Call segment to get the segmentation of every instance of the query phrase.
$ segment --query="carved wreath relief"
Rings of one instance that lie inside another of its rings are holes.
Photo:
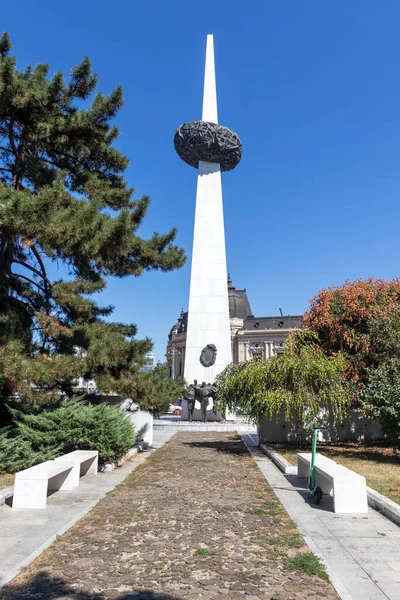
[[[218,124],[202,121],[194,121],[192,122],[183,124],[177,130],[174,137],[174,144],[177,152],[181,159],[191,166],[198,168],[199,161],[220,164],[220,171],[228,171],[234,169],[241,160],[242,150],[242,145],[239,136],[228,128]]]
[[[208,344],[202,351],[200,355],[200,363],[205,367],[209,367],[215,364],[217,353],[217,347],[213,344]]]

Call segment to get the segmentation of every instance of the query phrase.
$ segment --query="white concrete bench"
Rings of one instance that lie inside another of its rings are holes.
[[[72,484],[73,478],[72,473],[75,464],[71,461],[65,461],[61,462],[51,461],[47,461],[43,463],[16,473],[12,508],[46,508],[47,494],[48,490],[70,490],[75,486]]]
[[[78,450],[62,456],[54,460],[44,462],[32,467],[16,473],[12,508],[46,508],[47,496],[48,491],[59,490],[70,490],[79,485],[79,480],[80,476],[88,473],[97,473],[98,457],[98,451],[80,451]]]
[[[309,477],[310,471],[311,460],[312,454],[310,453],[297,453],[297,462],[298,466],[297,473],[298,477]],[[328,458],[322,455],[317,453],[316,456],[316,465],[323,466],[321,465],[332,463],[336,464],[335,462]]]
[[[73,483],[73,487],[78,486],[80,477],[89,474],[97,474],[98,470],[98,451],[86,450],[77,450],[57,458],[54,462],[73,462],[73,469],[71,475],[71,480]]]
[[[334,513],[368,513],[366,478],[328,458],[317,453],[315,464],[315,484],[321,487],[323,493],[333,495],[334,509]],[[303,454],[304,453],[297,454],[298,464],[298,477],[309,477],[311,461],[311,453]]]

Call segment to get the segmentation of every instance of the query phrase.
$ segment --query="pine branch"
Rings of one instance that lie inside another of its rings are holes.
[[[46,293],[46,292],[45,288],[33,280],[29,278],[24,275],[17,273],[13,273],[11,274],[15,277],[18,277],[25,280],[30,283],[34,285],[44,293]]]
[[[24,261],[19,260],[15,258],[13,258],[13,262],[19,264],[32,272],[43,279],[45,279],[45,277],[42,272],[36,269],[28,263]],[[53,285],[51,281],[46,277],[47,282],[50,286]]]

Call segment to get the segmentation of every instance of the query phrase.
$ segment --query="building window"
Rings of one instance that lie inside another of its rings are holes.
[[[250,353],[253,358],[255,357],[259,357],[263,358],[264,356],[264,351],[263,344],[259,343],[250,343],[249,347]]]

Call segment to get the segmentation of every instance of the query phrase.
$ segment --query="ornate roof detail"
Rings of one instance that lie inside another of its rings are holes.
[[[182,307],[182,309],[180,315],[177,322],[171,329],[169,334],[168,339],[171,340],[173,334],[180,334],[186,332],[187,328],[188,312],[184,312]]]
[[[229,274],[228,276],[228,293],[229,309],[230,319],[235,318],[246,319],[253,316],[247,295],[246,289],[241,290],[237,290],[233,285]]]

